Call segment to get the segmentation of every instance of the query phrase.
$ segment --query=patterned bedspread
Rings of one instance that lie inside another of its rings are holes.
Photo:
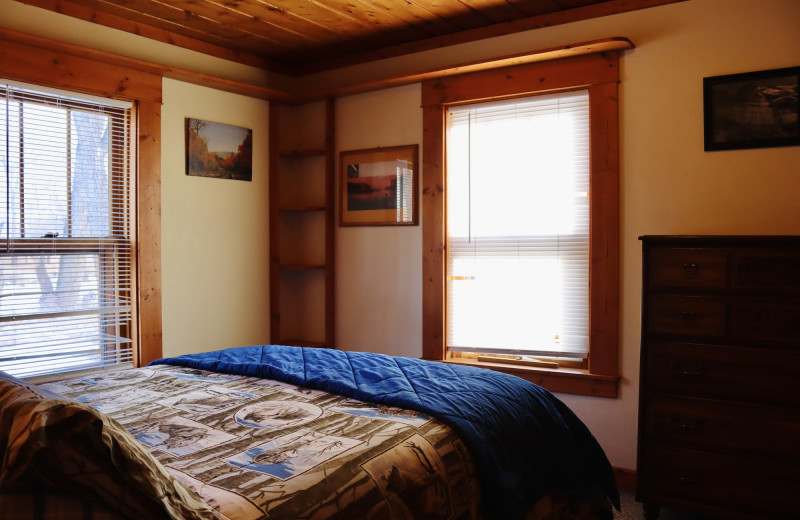
[[[473,462],[462,442],[447,425],[424,414],[386,406],[378,406],[317,390],[312,390],[272,380],[225,374],[165,365],[115,372],[45,385],[46,389],[90,405],[116,420],[148,449],[173,475],[231,520],[267,518],[296,519],[478,519],[480,495]]]

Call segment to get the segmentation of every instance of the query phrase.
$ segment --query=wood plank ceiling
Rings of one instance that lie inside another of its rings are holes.
[[[298,75],[512,33],[666,4],[684,0],[16,0],[24,3],[215,56],[291,75]]]

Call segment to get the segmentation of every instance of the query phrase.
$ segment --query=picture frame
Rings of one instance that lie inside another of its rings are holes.
[[[339,191],[340,226],[418,226],[418,176],[418,144],[408,145],[346,151],[340,152]]]
[[[798,98],[798,85],[800,81],[800,67],[776,69],[703,78],[704,113],[704,143],[706,151],[743,149],[800,145],[800,102]]]
[[[185,121],[186,145],[186,176],[192,176],[251,181],[252,177],[252,129],[245,128],[186,117]]]

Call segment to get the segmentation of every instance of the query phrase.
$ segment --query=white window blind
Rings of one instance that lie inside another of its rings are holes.
[[[131,251],[129,217],[130,181],[129,146],[130,104],[0,81],[0,370],[24,377],[131,362]]]
[[[447,140],[447,232],[448,236],[447,319],[448,350],[493,353],[584,357],[588,352],[589,200],[589,98],[586,90],[450,108]]]

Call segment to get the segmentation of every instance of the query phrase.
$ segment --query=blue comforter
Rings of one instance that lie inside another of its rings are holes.
[[[612,469],[604,453],[590,432],[568,407],[543,388],[511,375],[479,368],[369,353],[272,345],[233,348],[157,360],[152,364],[169,364],[226,373],[269,378],[362,400],[415,410],[434,416],[451,426],[465,442],[476,462],[486,507],[496,518],[514,520],[522,518],[529,505],[549,491],[567,487],[578,482],[598,482],[613,505],[619,509],[619,498]]]

